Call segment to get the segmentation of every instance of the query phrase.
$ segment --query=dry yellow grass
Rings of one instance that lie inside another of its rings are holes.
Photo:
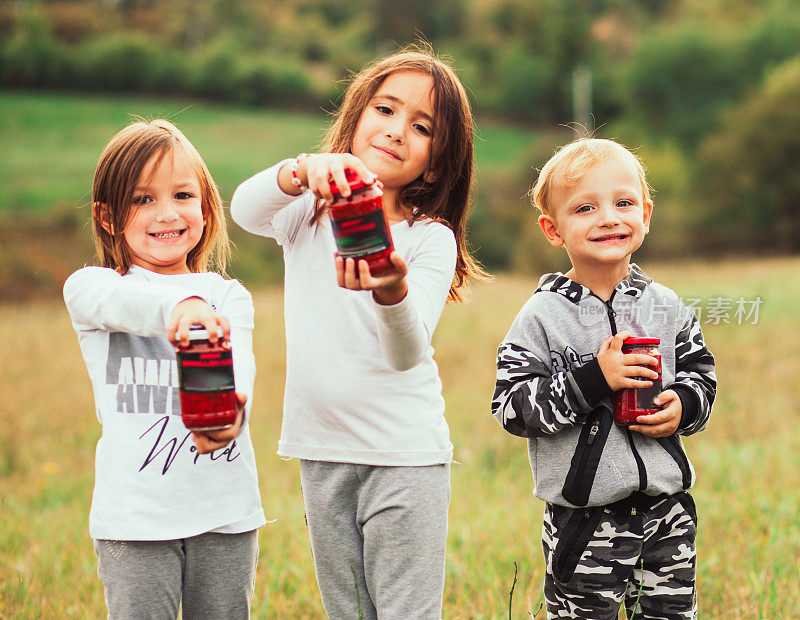
[[[800,426],[796,306],[800,301],[800,259],[756,260],[645,266],[652,275],[685,297],[763,298],[758,324],[704,324],[705,336],[717,359],[720,393],[709,430],[686,441],[699,476],[695,492],[700,520],[698,585],[702,618],[791,618],[800,608]],[[87,525],[95,443],[99,433],[88,379],[63,305],[55,302],[22,308],[0,307],[0,319],[6,330],[6,350],[0,376],[0,618],[103,617],[105,610]],[[445,392],[457,464],[453,466],[445,609],[445,619],[506,618],[515,561],[520,568],[514,595],[513,618],[524,618],[539,606],[543,568],[540,547],[541,503],[530,495],[532,486],[524,441],[503,433],[487,412],[494,383],[494,353],[516,312],[535,287],[535,278],[503,277],[475,288],[467,304],[447,307],[434,340]],[[251,430],[257,451],[262,499],[268,518],[278,520],[260,530],[261,551],[253,610],[256,618],[323,618],[307,541],[296,462],[283,462],[275,453],[280,427],[284,364],[282,303],[279,289],[255,291],[256,315],[255,347],[259,369]]]

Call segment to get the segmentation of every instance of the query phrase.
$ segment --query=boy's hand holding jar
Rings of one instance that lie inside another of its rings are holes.
[[[623,353],[622,348],[623,342],[632,335],[626,331],[610,337],[601,344],[597,357],[602,372],[610,388],[616,392],[625,389],[647,388],[654,384],[646,378],[654,380],[659,379],[659,373],[652,369],[657,366],[658,360],[650,355]],[[636,418],[637,423],[627,426],[632,430],[653,438],[671,436],[678,429],[682,416],[682,405],[678,394],[672,390],[664,390],[653,399],[653,404],[662,408],[658,411],[648,415],[641,415]]]

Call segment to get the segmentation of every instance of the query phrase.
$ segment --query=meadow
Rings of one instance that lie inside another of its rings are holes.
[[[237,185],[249,176],[287,157],[317,149],[331,116],[321,110],[316,113],[241,107],[184,99],[122,95],[109,96],[68,93],[0,90],[0,215],[0,302],[52,296],[72,271],[93,259],[88,209],[93,172],[103,147],[111,136],[137,116],[148,118],[168,118],[183,130],[203,156],[227,204]],[[476,178],[491,183],[498,173],[514,170],[527,160],[535,132],[529,128],[480,121],[475,142]],[[274,284],[282,280],[281,254],[277,247],[231,226],[231,236],[236,246],[230,272],[238,278],[261,284]],[[520,208],[523,191],[510,197],[511,208]]]
[[[4,189],[0,196],[0,216],[23,212],[28,215],[41,216],[74,212],[88,206],[92,172],[102,149],[112,135],[132,120],[132,114],[146,118],[166,118],[180,126],[202,155],[227,200],[242,180],[277,161],[317,147],[331,118],[324,111],[296,113],[280,110],[239,107],[192,100],[120,95],[110,96],[0,90],[0,183]],[[527,151],[534,132],[525,128],[480,122],[476,142],[476,168],[482,176],[489,176],[499,168],[516,164]],[[88,217],[88,211],[81,211],[80,217]]]
[[[800,603],[800,427],[796,308],[800,300],[800,259],[763,259],[707,262],[690,261],[644,266],[656,279],[672,287],[686,300],[698,299],[705,336],[718,361],[719,395],[708,430],[685,440],[699,477],[694,491],[699,515],[699,591],[700,619],[796,618]],[[0,618],[97,618],[106,615],[87,524],[93,477],[93,451],[101,430],[94,414],[91,389],[75,337],[62,304],[54,301],[32,305],[0,305],[0,323],[6,326],[6,353],[0,369],[0,610]],[[494,281],[474,287],[467,304],[447,306],[434,339],[457,462],[453,466],[444,617],[450,619],[509,618],[509,593],[518,567],[510,617],[527,618],[540,607],[543,571],[540,540],[542,503],[533,496],[525,442],[504,433],[489,414],[496,348],[520,306],[535,288],[535,278],[498,276]],[[282,298],[280,288],[255,289],[256,319],[255,344],[258,374],[251,427],[257,455],[263,504],[270,523],[260,531],[260,558],[252,611],[255,618],[323,618],[304,523],[297,462],[281,460],[275,453],[280,426],[284,363]]]

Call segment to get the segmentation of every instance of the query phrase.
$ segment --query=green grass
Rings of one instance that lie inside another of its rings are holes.
[[[763,296],[764,302],[758,324],[704,324],[705,337],[716,357],[720,389],[709,429],[685,441],[699,478],[694,493],[698,508],[698,588],[701,619],[795,618],[800,605],[800,415],[797,384],[800,366],[796,350],[796,308],[800,300],[800,259],[643,265],[653,276],[685,297]],[[90,387],[75,338],[61,304],[0,307],[0,321],[16,336],[7,342],[8,355],[0,369],[0,549],[0,618],[103,617],[104,603],[87,525],[92,484],[94,445],[99,434]],[[448,619],[506,619],[515,563],[519,565],[511,617],[521,620],[540,606],[543,569],[540,541],[542,503],[534,498],[525,442],[503,432],[489,414],[488,405],[494,385],[495,350],[513,318],[535,286],[535,279],[504,277],[475,288],[467,304],[446,307],[434,343],[443,383],[457,464],[453,466],[444,617]],[[260,530],[260,556],[253,609],[254,618],[323,618],[304,522],[297,463],[282,461],[275,453],[280,426],[284,375],[284,351],[281,290],[254,290],[256,309],[255,347],[258,365],[252,433],[257,455],[262,499],[268,518],[278,520]]]
[[[21,212],[42,217],[54,212],[70,212],[89,203],[92,175],[101,151],[111,136],[129,122],[132,114],[148,118],[165,117],[177,124],[201,153],[225,199],[229,200],[237,185],[256,172],[282,159],[304,151],[316,150],[331,117],[322,111],[317,114],[235,107],[197,101],[136,97],[0,91],[0,183],[4,189],[0,196],[0,216]],[[476,168],[480,175],[517,163],[529,146],[533,133],[529,130],[492,124],[479,128],[476,143]]]

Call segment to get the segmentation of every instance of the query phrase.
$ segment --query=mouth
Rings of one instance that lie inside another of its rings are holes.
[[[148,235],[158,240],[168,240],[175,239],[181,236],[187,229],[174,229],[176,230],[171,230],[155,232],[148,233]]]
[[[377,146],[373,145],[373,148],[392,158],[397,160],[401,160],[401,159],[398,153],[391,149]]]
[[[591,239],[591,241],[601,243],[623,241],[629,238],[629,235],[625,234],[611,234]]]

